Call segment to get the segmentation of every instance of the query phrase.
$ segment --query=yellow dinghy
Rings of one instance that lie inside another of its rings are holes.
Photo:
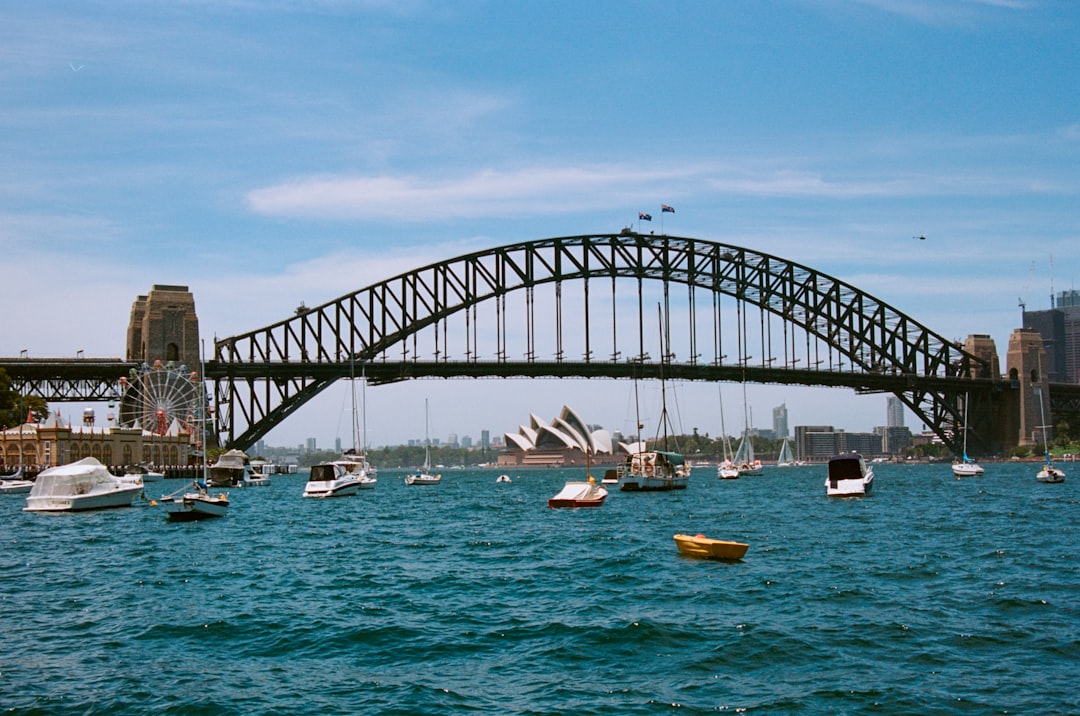
[[[675,534],[674,539],[680,552],[685,555],[708,559],[727,560],[732,561],[741,559],[745,554],[748,548],[748,544],[730,541],[712,539],[700,534],[693,536],[681,534]]]

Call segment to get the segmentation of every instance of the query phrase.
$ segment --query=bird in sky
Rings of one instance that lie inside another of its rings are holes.
[[[924,240],[926,240],[926,237],[924,235],[920,235],[918,236],[913,236],[913,239]]]

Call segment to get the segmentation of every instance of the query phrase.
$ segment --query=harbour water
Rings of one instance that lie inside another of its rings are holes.
[[[12,714],[690,714],[718,712],[785,714],[1080,713],[1080,520],[1080,470],[1058,485],[1036,483],[1034,464],[990,464],[984,477],[957,480],[946,465],[876,466],[874,493],[865,499],[829,500],[824,496],[824,466],[766,470],[762,477],[720,482],[713,468],[698,468],[685,492],[644,494],[613,492],[599,509],[551,510],[545,500],[583,470],[511,472],[512,484],[496,484],[494,471],[445,470],[438,487],[406,487],[399,473],[383,469],[376,490],[334,500],[301,499],[305,475],[275,475],[271,487],[232,491],[231,514],[219,520],[170,524],[159,506],[59,515],[23,513],[20,496],[1,496],[0,600],[3,604],[0,707]],[[710,562],[679,556],[672,538],[678,531],[750,543],[741,563]],[[150,498],[180,485],[168,480],[147,487]]]

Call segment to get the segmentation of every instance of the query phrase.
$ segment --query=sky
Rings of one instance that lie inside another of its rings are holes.
[[[0,2],[0,298],[5,303],[0,355],[122,357],[132,301],[156,284],[189,285],[206,342],[260,327],[410,269],[469,252],[532,239],[617,231],[666,202],[678,211],[664,216],[666,233],[734,244],[789,259],[850,283],[950,338],[991,334],[1002,358],[1022,311],[1049,309],[1051,294],[1080,287],[1080,5],[1067,0],[620,0],[512,2],[501,0],[251,0]],[[432,437],[511,433],[533,413],[549,421],[568,403],[588,422],[627,431],[635,413],[631,384],[617,381],[421,381],[367,388],[368,441],[377,446],[424,436],[423,401],[429,399]],[[856,396],[851,390],[748,385],[745,390],[755,426],[769,428],[773,406],[787,404],[790,425],[815,424],[862,432],[885,423],[885,396]],[[333,385],[268,435],[270,445],[349,443],[349,388]],[[741,386],[674,385],[678,428],[719,434],[722,395],[726,433],[742,428]],[[75,415],[83,406],[59,405],[62,414]]]

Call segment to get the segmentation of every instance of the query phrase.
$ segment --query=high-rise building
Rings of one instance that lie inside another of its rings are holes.
[[[1080,383],[1080,290],[1072,290],[1059,292],[1056,297],[1051,297],[1051,309],[1043,311],[1023,311],[1023,328],[1037,331],[1042,339],[1047,359],[1047,376],[1050,382]]]
[[[778,439],[790,437],[788,425],[788,413],[786,403],[773,408],[773,438]]]
[[[894,396],[887,397],[887,414],[886,427],[904,427],[904,404],[900,399]]]
[[[490,431],[485,429],[481,431],[480,445],[482,449],[486,450],[491,447],[491,440]]]

